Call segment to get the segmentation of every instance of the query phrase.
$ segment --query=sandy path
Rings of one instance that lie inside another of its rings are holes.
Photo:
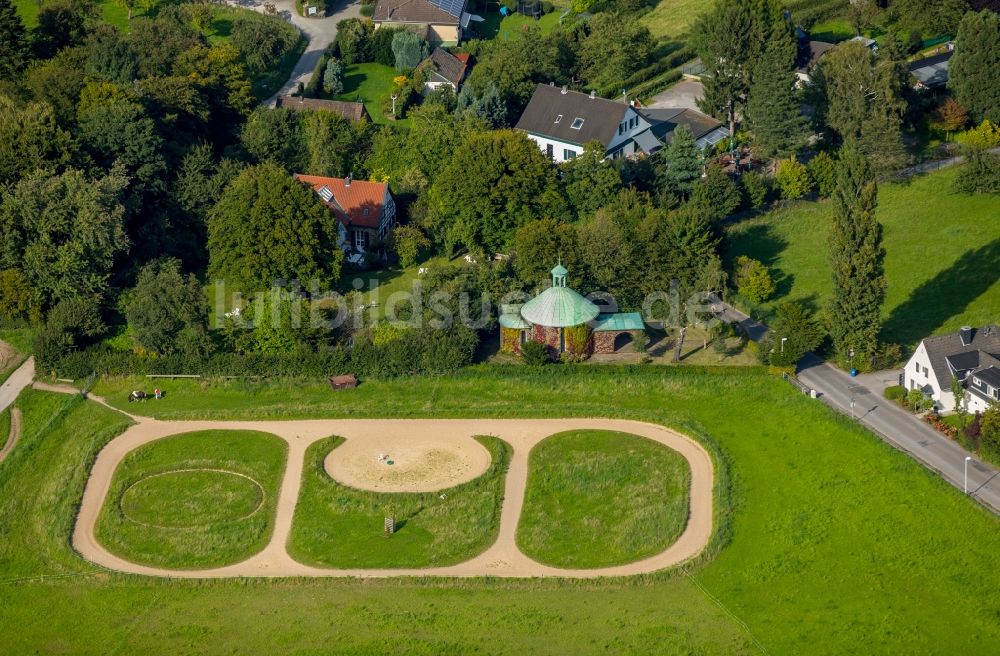
[[[18,408],[11,408],[9,430],[9,434],[3,447],[0,451],[0,462],[3,462],[8,456],[15,446],[21,434],[21,410]]]
[[[399,419],[269,421],[161,421],[136,417],[138,423],[110,442],[98,455],[85,490],[72,539],[73,546],[88,560],[113,570],[155,576],[186,578],[304,576],[342,576],[374,578],[402,576],[497,577],[552,577],[585,578],[634,575],[662,570],[697,556],[708,544],[712,529],[713,465],[710,455],[694,440],[658,425],[634,421],[605,419],[442,419],[413,420]],[[294,562],[285,549],[300,488],[305,451],[310,444],[329,435],[341,435],[349,441],[365,434],[405,435],[414,442],[446,438],[466,440],[475,435],[493,435],[509,443],[514,450],[506,480],[498,540],[481,555],[457,565],[418,569],[325,569]],[[169,570],[135,564],[109,553],[95,540],[94,527],[118,463],[130,451],[154,440],[178,433],[214,429],[251,430],[273,433],[289,443],[288,461],[280,489],[274,531],[270,542],[260,553],[235,565],[205,570]],[[519,551],[515,543],[516,529],[524,501],[529,450],[542,439],[559,432],[579,429],[601,429],[627,432],[647,437],[678,451],[688,460],[691,471],[691,511],[686,529],[675,543],[660,553],[632,564],[596,569],[560,569],[536,563]]]

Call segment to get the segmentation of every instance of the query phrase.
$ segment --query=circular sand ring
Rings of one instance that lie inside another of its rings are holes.
[[[399,435],[381,435],[376,438],[358,438],[348,439],[329,453],[325,458],[324,467],[328,475],[337,482],[356,489],[393,493],[412,492],[435,492],[473,480],[487,471],[491,462],[490,452],[472,437],[423,436],[416,438]]]
[[[257,504],[250,512],[241,516],[222,520],[226,522],[242,521],[256,515],[263,507],[266,500],[266,492],[262,484],[253,478],[245,474],[230,470],[214,468],[181,468],[183,469],[169,470],[144,476],[131,484],[124,490],[118,498],[119,507],[124,518],[131,523],[150,528],[177,530],[193,529],[209,525],[200,523],[185,525],[161,525],[153,523],[144,522],[135,518],[129,514],[122,503],[128,493],[141,484],[155,478],[183,473],[200,472],[208,472],[239,477],[250,482],[257,488],[259,497]]]

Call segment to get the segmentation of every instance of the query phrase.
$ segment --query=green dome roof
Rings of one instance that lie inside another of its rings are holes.
[[[563,286],[553,286],[526,303],[521,309],[521,316],[531,324],[549,327],[571,327],[590,322],[598,316],[600,308],[574,290]]]

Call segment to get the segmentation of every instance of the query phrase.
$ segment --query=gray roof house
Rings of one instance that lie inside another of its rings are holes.
[[[908,70],[915,80],[915,86],[919,88],[931,89],[943,86],[948,82],[948,72],[949,62],[954,52],[951,50],[929,57],[913,61],[908,64]]]
[[[457,92],[467,73],[469,58],[468,54],[462,53],[455,55],[441,48],[435,48],[427,59],[420,65],[428,67],[428,78],[424,86],[430,91],[443,85],[447,85]]]
[[[981,328],[964,327],[957,332],[923,339],[904,369],[903,382],[908,389],[918,389],[937,402],[942,410],[954,410],[955,400],[951,390],[952,380],[956,378],[962,382],[966,392],[966,404],[970,412],[984,411],[990,403],[1000,402],[1000,328],[992,325]]]
[[[582,153],[586,144],[596,141],[602,145],[608,158],[628,157],[654,153],[668,143],[675,128],[682,123],[690,125],[701,146],[712,144],[723,138],[718,131],[722,124],[716,120],[689,109],[645,109],[623,101],[600,98],[594,93],[587,94],[552,85],[539,84],[515,127],[524,132],[554,161],[561,162],[573,159]]]

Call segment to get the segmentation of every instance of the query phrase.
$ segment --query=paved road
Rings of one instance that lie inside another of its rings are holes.
[[[674,85],[652,98],[648,106],[652,108],[686,108],[698,110],[697,100],[705,95],[701,81],[687,79],[683,79]]]
[[[971,457],[968,468],[968,490],[970,495],[995,512],[1000,513],[1000,472],[988,464],[978,461],[975,456],[942,435],[914,415],[899,406],[884,399],[881,391],[898,379],[898,371],[879,372],[863,375],[853,379],[845,372],[824,361],[814,354],[808,354],[799,362],[797,376],[800,381],[820,394],[819,398],[835,409],[855,418],[891,445],[910,455],[959,489],[964,489],[965,481],[966,457]],[[767,328],[726,304],[717,303],[719,317],[727,321],[738,321],[755,342],[766,334]]]
[[[26,360],[19,368],[14,371],[0,387],[0,411],[4,410],[12,404],[23,389],[31,384],[34,377],[35,370],[33,357]]]
[[[281,89],[263,104],[274,107],[278,95],[286,95],[296,90],[299,83],[307,84],[316,65],[328,45],[334,41],[337,31],[336,24],[342,20],[360,16],[361,5],[359,0],[340,0],[338,7],[331,15],[323,18],[304,18],[297,13],[294,0],[271,0],[280,14],[284,16],[303,33],[308,40],[308,45],[294,68],[289,79]],[[229,0],[228,4],[257,11],[263,11],[264,0]]]

